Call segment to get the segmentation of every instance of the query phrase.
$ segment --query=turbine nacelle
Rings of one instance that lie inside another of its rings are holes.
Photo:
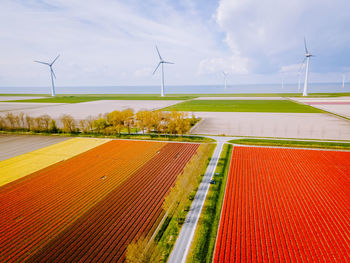
[[[315,56],[309,53],[307,53],[306,52],[305,57],[310,57]]]

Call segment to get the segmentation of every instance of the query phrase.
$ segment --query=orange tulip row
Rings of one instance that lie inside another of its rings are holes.
[[[234,147],[216,245],[215,251],[214,262],[309,262],[325,261],[346,262],[350,261],[350,198],[349,192],[350,186],[350,152],[313,150],[247,147]]]

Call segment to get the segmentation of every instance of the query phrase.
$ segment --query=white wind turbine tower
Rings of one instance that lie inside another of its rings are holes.
[[[304,66],[304,63],[305,59],[304,59],[301,64],[298,72],[298,91],[302,90],[301,89],[301,73]]]
[[[346,87],[345,86],[345,76],[343,73],[342,78],[342,88]]]
[[[222,73],[224,77],[224,88],[226,91],[227,87],[227,78],[229,74],[230,73],[228,73],[224,71]]]
[[[308,86],[309,70],[310,57],[314,55],[312,55],[310,54],[307,48],[306,41],[304,37],[305,54],[305,57],[304,62],[306,59],[306,67],[305,80],[304,85],[303,96],[307,96],[308,94],[307,90]]]
[[[164,64],[175,64],[171,62],[164,61],[160,54],[159,50],[158,50],[157,46],[155,46],[160,60],[158,64],[153,73],[154,75],[155,73],[161,64],[162,73],[161,71],[161,97],[165,96],[164,95]]]
[[[54,72],[52,68],[52,66],[59,57],[61,55],[59,55],[50,63],[38,61],[33,61],[39,63],[46,65],[50,67],[51,82],[52,84],[51,91],[51,95],[54,96],[55,96],[54,77],[56,79],[55,73]]]

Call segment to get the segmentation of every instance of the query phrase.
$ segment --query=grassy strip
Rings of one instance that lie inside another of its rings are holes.
[[[163,109],[163,110],[168,111],[174,110],[179,111],[193,111],[216,112],[267,112],[290,113],[322,113],[323,111],[307,105],[296,103],[292,101],[288,100],[255,100],[195,100],[187,101],[170,106]]]
[[[196,192],[201,182],[215,148],[215,144],[202,144],[197,151],[197,152],[187,164],[182,173],[177,179],[174,187],[170,191],[166,197],[163,206],[164,211],[166,211],[166,217],[161,226],[153,241],[148,241],[147,238],[141,238],[135,242],[131,243],[128,247],[126,255],[126,262],[166,262],[172,250],[190,207]]]
[[[24,102],[47,103],[77,103],[93,101],[102,100],[186,100],[194,98],[198,96],[192,95],[167,95],[164,97],[157,95],[145,94],[138,94],[132,95],[128,94],[102,95],[59,95],[55,97],[51,97],[39,99],[17,100],[13,100],[10,102]],[[1,96],[0,99],[1,101]]]
[[[272,146],[289,147],[311,148],[332,149],[345,149],[349,150],[350,148],[350,143],[333,142],[311,141],[307,141],[287,140],[283,140],[261,139],[237,139],[229,141],[230,143],[248,145]]]
[[[128,248],[126,256],[127,258],[126,262],[166,262],[171,252],[191,205],[191,204],[201,182],[215,148],[215,144],[202,144],[199,148],[197,152],[187,164],[183,171],[183,173],[177,178],[175,186],[171,189],[164,202],[163,208],[167,216],[163,222],[153,241],[148,241],[146,237],[140,239],[130,244]]]
[[[42,132],[8,131],[0,131],[0,134],[33,135],[55,136],[74,137],[79,137],[100,138],[119,139],[142,140],[170,141],[183,142],[194,142],[205,143],[214,142],[214,140],[206,137],[196,136],[189,136],[183,135],[185,136],[154,134],[129,134],[111,135],[107,135],[96,133],[89,133],[91,134],[83,133],[54,133]]]
[[[212,259],[214,251],[217,233],[224,196],[232,151],[233,145],[225,144],[218,163],[214,177],[215,184],[211,185],[199,220],[193,241],[186,262],[212,262]]]
[[[166,262],[175,244],[177,236],[179,235],[182,226],[184,222],[193,200],[196,193],[209,163],[212,155],[216,146],[216,145],[212,144],[208,150],[207,159],[203,166],[199,169],[196,170],[199,171],[195,188],[190,192],[189,196],[182,197],[183,200],[176,206],[172,213],[171,219],[167,222],[163,222],[168,225],[165,230],[161,236],[157,235],[155,241],[158,245],[162,252],[162,262]]]

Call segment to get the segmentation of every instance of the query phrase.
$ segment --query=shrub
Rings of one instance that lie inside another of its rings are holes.
[[[107,126],[107,122],[105,118],[101,117],[93,121],[93,129],[97,131],[97,133],[101,133],[104,132],[104,131]]]
[[[144,237],[140,237],[137,241],[134,241],[128,245],[126,253],[126,262],[129,263],[136,263],[161,262],[161,252],[160,250],[155,243]]]
[[[58,129],[56,125],[56,121],[53,119],[52,118],[49,126],[49,131],[53,133],[57,133],[58,131]]]

